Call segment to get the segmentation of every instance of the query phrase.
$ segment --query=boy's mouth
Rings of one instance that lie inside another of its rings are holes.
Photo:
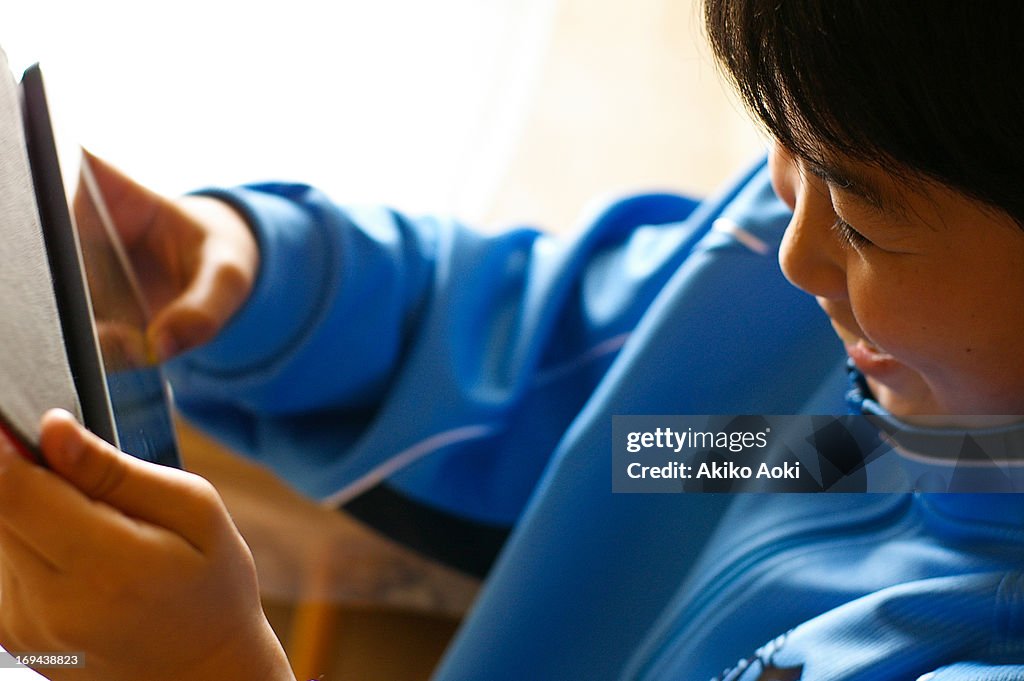
[[[855,365],[861,372],[870,377],[879,378],[891,373],[903,365],[896,358],[865,338],[855,321],[841,309],[837,309],[827,301],[819,298],[818,301],[830,319],[831,325],[842,342],[848,355]],[[849,318],[850,324],[844,323]]]
[[[848,342],[844,339],[845,350],[857,368],[866,375],[874,377],[881,377],[894,371],[900,366],[899,361],[891,355],[879,349],[864,339],[860,338],[853,342]]]

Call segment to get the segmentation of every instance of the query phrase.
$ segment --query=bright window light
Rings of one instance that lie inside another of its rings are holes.
[[[62,144],[71,138],[163,192],[177,193],[208,184],[220,185],[265,179],[294,179],[318,185],[340,200],[366,202],[385,201],[412,211],[446,212],[458,208],[465,192],[494,190],[487,173],[496,173],[515,139],[549,39],[553,0],[395,0],[353,1],[293,0],[289,2],[194,0],[160,3],[95,0],[85,3],[35,0],[0,9],[0,40],[16,73],[34,61],[41,61]]]

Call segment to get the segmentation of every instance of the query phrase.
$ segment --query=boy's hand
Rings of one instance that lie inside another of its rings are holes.
[[[140,185],[97,157],[83,151],[83,165],[87,164],[103,197],[111,219],[123,242],[151,314],[146,327],[146,344],[155,351],[156,359],[164,360],[210,340],[249,296],[258,270],[259,256],[255,238],[242,217],[226,203],[207,197],[189,196],[171,201]],[[76,192],[74,208],[82,238],[88,239],[92,231],[102,228],[83,181]],[[103,301],[94,301],[98,310],[102,308]]]
[[[20,457],[5,438],[0,437],[0,644],[10,652],[84,653],[84,669],[42,669],[52,679],[216,681],[293,679],[283,652],[261,609],[253,559],[212,485],[193,474],[151,464],[123,454],[81,428],[67,412],[52,411],[43,418],[41,449],[52,470],[41,468]]]

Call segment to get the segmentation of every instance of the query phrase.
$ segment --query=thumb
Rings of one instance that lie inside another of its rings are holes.
[[[203,295],[187,294],[183,297],[179,298],[158,313],[147,329],[148,345],[156,349],[158,360],[164,361],[193,348],[200,346],[214,337],[222,324],[215,312],[211,311]]]
[[[158,313],[148,326],[147,335],[151,346],[157,348],[160,359],[164,360],[209,341],[218,333],[249,296],[253,283],[253,272],[241,263],[240,256],[225,244],[207,240],[196,270],[182,293]]]
[[[211,536],[209,524],[204,519],[213,520],[222,504],[211,484],[200,477],[175,469],[146,462],[119,451],[78,424],[72,415],[62,410],[51,410],[42,419],[40,449],[54,472],[91,499],[105,503],[134,518],[175,532],[202,550]]]

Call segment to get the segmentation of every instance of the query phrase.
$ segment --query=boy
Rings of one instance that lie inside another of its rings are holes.
[[[212,343],[178,360],[175,381],[182,407],[238,446],[268,460],[309,492],[344,502],[386,477],[393,493],[489,524],[517,521],[484,591],[437,673],[439,679],[597,678],[860,679],[1024,679],[1024,620],[1021,616],[1024,502],[1018,495],[613,495],[607,490],[610,416],[616,413],[833,413],[843,407],[845,354],[855,363],[853,408],[917,425],[938,437],[956,436],[980,417],[1012,442],[1021,430],[1024,259],[1023,96],[1010,84],[1023,57],[1024,10],[1010,1],[978,9],[953,3],[906,4],[707,0],[708,31],[716,52],[775,141],[769,170],[756,167],[720,196],[701,205],[664,195],[631,198],[608,209],[578,243],[563,247],[530,230],[484,239],[452,223],[341,209],[307,188],[284,184],[217,192],[172,204],[100,169],[138,258],[165,266],[181,285],[151,329],[167,356],[221,332]],[[212,490],[193,477],[120,457],[57,414],[46,417],[43,447],[57,476],[7,456],[0,482],[4,575],[0,638],[9,649],[85,650],[93,678],[289,678],[283,657],[259,611],[251,562]],[[785,275],[817,301],[785,288],[770,256],[786,228],[779,255]],[[54,498],[52,515],[39,519],[32,499]]]

